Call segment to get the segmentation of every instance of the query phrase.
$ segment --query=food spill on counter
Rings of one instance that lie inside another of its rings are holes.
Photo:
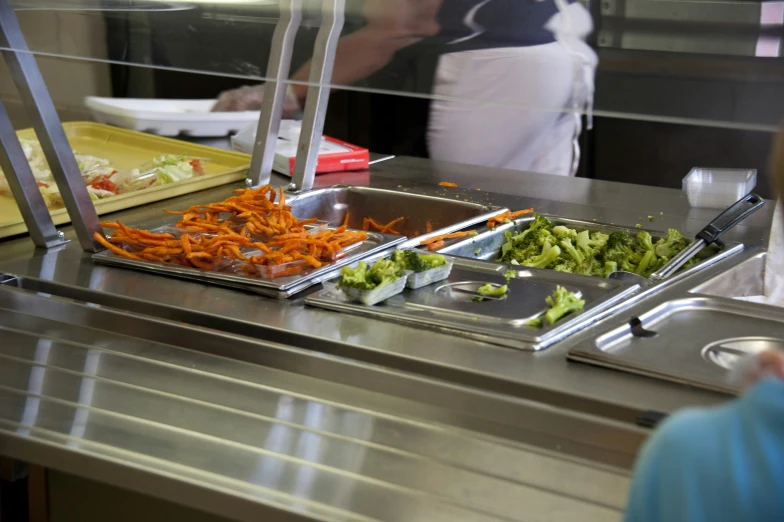
[[[584,310],[585,301],[576,293],[571,292],[559,285],[551,296],[546,297],[546,302],[548,309],[540,316],[526,323],[528,326],[537,327],[542,327],[546,321],[550,326],[567,315]]]

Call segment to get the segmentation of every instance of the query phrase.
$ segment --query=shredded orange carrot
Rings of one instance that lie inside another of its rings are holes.
[[[175,227],[183,232],[176,237],[172,234],[161,234],[128,227],[120,222],[102,224],[116,232],[108,239],[97,233],[95,239],[116,254],[127,258],[161,262],[205,270],[223,269],[228,267],[241,273],[274,277],[297,275],[308,269],[316,269],[342,256],[344,248],[367,239],[367,232],[347,230],[349,217],[347,212],[342,227],[310,233],[306,226],[318,222],[317,218],[299,220],[291,212],[282,189],[278,192],[267,186],[256,189],[240,189],[232,196],[221,202],[194,206],[181,211],[165,211],[182,217]],[[364,222],[369,226],[380,226],[367,218]],[[259,266],[269,266],[269,270],[259,272]],[[386,226],[390,229],[398,220]]]
[[[93,238],[105,247],[116,254],[120,255],[120,256],[132,259],[140,259],[140,257],[130,253],[122,249],[111,243],[102,235],[98,232],[94,232]]]
[[[400,217],[392,221],[383,227],[381,231],[383,233],[391,233],[397,235],[401,235],[400,233],[393,229],[393,227],[397,224],[401,222],[405,219],[404,217]]]
[[[475,231],[466,231],[462,232],[457,232],[448,234],[444,234],[436,236],[426,239],[419,244],[421,245],[429,245],[434,243],[441,242],[446,239],[452,239],[475,235],[478,233]]]
[[[390,222],[386,224],[380,224],[373,219],[367,217],[363,219],[363,230],[368,231],[372,229],[379,232],[391,234],[396,235],[402,235],[401,233],[393,228],[393,226],[403,221],[406,217],[401,217],[397,218]]]
[[[443,181],[439,183],[440,186],[447,187],[457,188],[458,186],[458,184],[451,182]]]
[[[513,212],[508,210],[491,218],[487,223],[487,228],[494,228],[508,220],[512,220],[523,215],[535,212],[533,208],[530,208]]]

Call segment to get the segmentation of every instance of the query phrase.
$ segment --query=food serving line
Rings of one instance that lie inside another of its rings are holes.
[[[677,407],[725,401],[726,395],[568,361],[592,350],[607,355],[596,341],[667,303],[690,298],[690,290],[729,296],[761,294],[763,250],[770,225],[770,210],[764,208],[728,234],[745,248],[645,299],[628,296],[619,311],[538,352],[505,347],[449,332],[307,306],[304,301],[320,294],[318,286],[284,299],[97,263],[74,242],[48,251],[34,249],[27,237],[0,242],[3,343],[0,352],[3,454],[239,519],[251,520],[264,509],[298,512],[304,518],[347,516],[404,520],[477,519],[544,519],[556,512],[586,520],[619,520],[632,461],[651,424]],[[650,228],[675,227],[694,234],[717,212],[691,209],[679,191],[489,170],[400,158],[374,166],[355,191],[377,188],[390,196],[414,194],[502,208],[533,208],[548,215],[634,226],[641,215],[664,212]],[[667,352],[643,373],[687,372],[684,353],[699,359],[701,375],[721,379],[724,369],[702,357],[701,348],[688,340],[718,329],[703,325],[677,333],[675,356]],[[154,228],[172,221],[156,204],[111,215],[135,227]],[[180,208],[230,197],[237,184],[170,199],[166,208]],[[357,173],[317,178],[317,183],[360,182]],[[724,336],[744,336],[742,322],[734,321],[735,331],[718,332]],[[503,195],[483,189],[496,183],[510,188]],[[465,488],[483,488],[483,496],[464,496]],[[437,185],[448,178],[462,188],[446,189]],[[561,195],[561,200],[547,199],[547,190]],[[736,307],[755,306],[729,300]]]
[[[320,238],[290,247],[273,237],[244,244],[268,255],[293,257],[284,277],[265,277],[256,262],[243,265],[255,273],[230,274],[189,264],[151,262],[151,250],[104,253],[101,226],[51,102],[7,4],[0,0],[0,34],[12,50],[7,53],[73,225],[57,232],[4,112],[0,112],[3,164],[30,236],[0,241],[0,454],[238,520],[258,520],[263,513],[285,520],[619,520],[631,467],[648,429],[670,411],[686,405],[713,404],[726,399],[725,371],[734,356],[778,343],[775,332],[784,318],[776,309],[727,299],[762,294],[764,256],[773,212],[770,204],[727,233],[724,243],[705,261],[655,285],[525,268],[493,261],[505,228],[525,229],[526,218],[487,231],[486,222],[505,210],[530,209],[576,228],[678,229],[693,237],[717,212],[691,208],[679,191],[396,158],[373,166],[370,171],[314,177],[317,146],[323,125],[334,44],[342,22],[342,2],[325,0],[326,22],[320,30],[293,180],[272,174],[269,161],[279,125],[283,82],[269,82],[249,178],[252,188],[269,183],[286,202],[268,213],[289,213],[302,222],[296,238]],[[453,266],[447,282],[407,291],[375,307],[345,302],[323,288],[344,266],[378,259],[398,248],[418,247],[428,237],[470,229],[478,235],[443,245]],[[222,242],[209,234],[184,239],[170,227],[183,217],[163,213],[159,203],[114,212],[110,218],[145,233],[169,257],[180,239],[183,253]],[[538,330],[525,324],[560,285],[582,294],[585,310]],[[289,6],[279,23],[268,78],[287,78],[298,2],[284,1]],[[165,208],[178,210],[226,200],[248,185],[234,183],[168,199]],[[387,224],[404,215],[402,235],[367,231],[361,242],[350,241],[368,218]],[[484,302],[478,285],[499,284],[512,269],[507,298]],[[246,238],[246,226],[215,216],[224,225]],[[265,258],[230,246],[235,259]]]

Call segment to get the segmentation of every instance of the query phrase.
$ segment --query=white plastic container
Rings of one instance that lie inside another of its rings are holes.
[[[372,290],[360,290],[352,288],[347,288],[343,289],[338,287],[339,278],[333,281],[324,282],[324,286],[331,294],[336,295],[341,293],[351,300],[357,302],[372,306],[401,293],[404,289],[406,285],[407,277],[403,276],[389,284],[385,285]]]
[[[757,171],[753,169],[727,169],[693,168],[683,180],[683,191],[686,192],[691,206],[699,208],[710,208],[723,209],[728,207],[748,194],[755,188],[757,180]]]
[[[409,272],[406,285],[409,289],[416,289],[447,279],[451,272],[453,264],[453,260],[447,260],[446,264],[441,266],[417,273],[415,272]]]
[[[164,136],[174,137],[182,134],[194,137],[224,137],[238,132],[259,119],[259,111],[223,112],[211,112],[215,99],[199,100],[137,99],[127,98],[91,97],[85,98],[85,104],[90,110],[96,121],[128,129]]]

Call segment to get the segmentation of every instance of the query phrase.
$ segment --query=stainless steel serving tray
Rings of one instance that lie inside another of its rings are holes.
[[[417,290],[408,290],[376,306],[368,306],[348,301],[344,296],[325,289],[306,298],[306,304],[322,308],[414,325],[504,346],[529,350],[540,350],[568,336],[598,319],[612,305],[639,289],[637,285],[552,271],[514,267],[517,277],[510,281],[506,299],[475,302],[471,292],[485,283],[505,284],[504,273],[510,269],[510,265],[468,259],[454,258],[454,266],[448,279]],[[555,325],[538,328],[527,326],[526,322],[546,309],[545,298],[552,294],[558,284],[581,294],[586,303],[583,312],[566,317]]]
[[[349,217],[348,226],[358,230],[362,228],[363,218],[370,217],[381,223],[388,223],[399,217],[407,218],[396,229],[403,235],[409,238],[402,247],[417,246],[424,240],[432,236],[449,233],[488,221],[492,217],[507,210],[507,208],[470,202],[450,196],[441,197],[424,195],[407,192],[364,187],[338,185],[333,187],[316,190],[291,197],[288,201],[294,215],[300,219],[315,216],[333,226],[342,225],[348,211]],[[426,228],[428,221],[432,226],[432,232],[427,233]]]
[[[584,342],[568,352],[569,359],[726,393],[737,393],[737,389],[727,381],[728,371],[740,355],[756,353],[763,350],[784,348],[784,310],[775,307],[721,298],[696,296],[672,300],[657,306],[639,317],[643,328],[657,334],[653,337],[639,337],[628,323],[617,326],[594,339]]]
[[[510,231],[519,232],[528,228],[534,217],[527,217],[511,223],[500,226],[493,230],[485,228],[479,231],[478,235],[470,238],[458,240],[448,244],[438,252],[455,256],[496,261],[500,256],[501,247],[506,242],[505,232]],[[649,232],[655,240],[666,236],[666,232],[645,229],[629,228],[589,221],[576,220],[553,215],[541,214],[557,225],[561,225],[580,230],[595,230],[605,232],[613,232],[620,231],[635,235],[643,230]],[[742,243],[728,241],[721,247],[712,247],[715,253],[689,269],[683,270],[664,280],[663,282],[673,282],[681,280],[727,258],[745,249]]]
[[[175,265],[136,260],[122,257],[108,251],[93,254],[92,259],[97,263],[134,269],[169,276],[193,280],[204,283],[230,287],[278,298],[287,298],[318,283],[341,267],[357,262],[362,259],[391,249],[396,245],[404,241],[405,237],[368,232],[368,239],[349,251],[345,257],[302,275],[276,278],[272,279],[235,274],[213,272]]]

